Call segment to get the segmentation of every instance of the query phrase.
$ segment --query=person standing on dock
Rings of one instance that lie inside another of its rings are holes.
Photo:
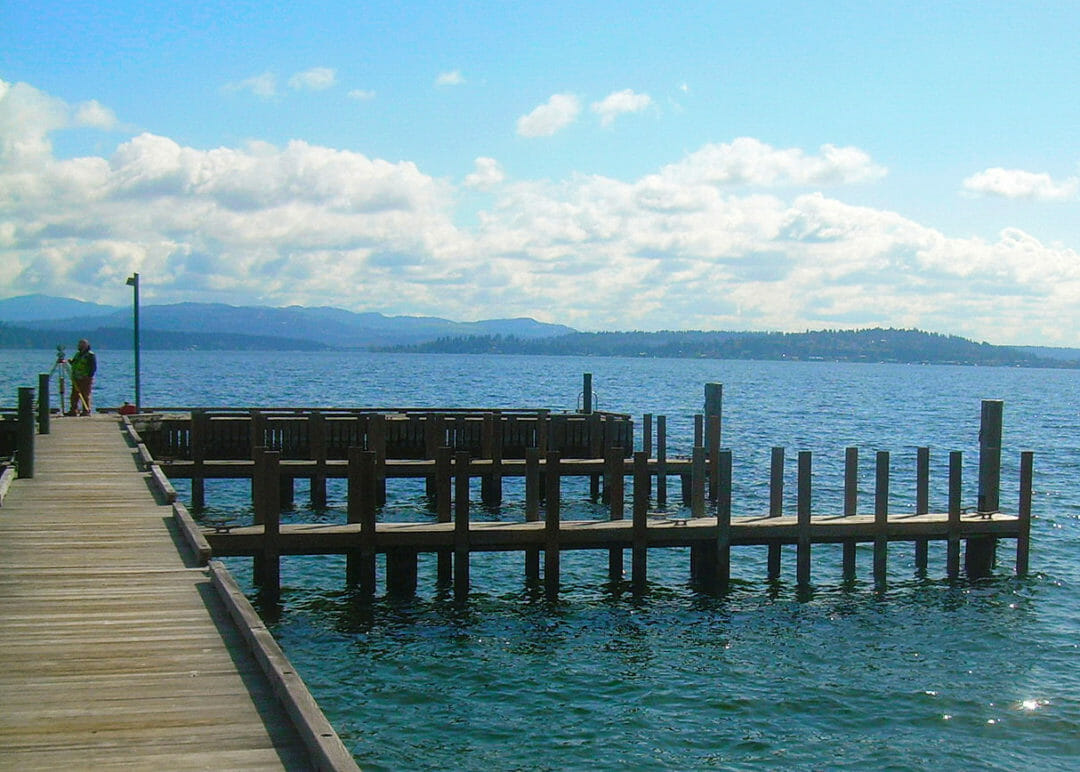
[[[90,347],[88,340],[82,338],[78,343],[78,351],[70,360],[70,365],[72,380],[72,386],[69,416],[79,415],[88,416],[91,410],[91,399],[93,380],[97,367],[96,356]]]

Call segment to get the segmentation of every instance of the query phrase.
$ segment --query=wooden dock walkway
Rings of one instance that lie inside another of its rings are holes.
[[[183,541],[172,508],[152,487],[150,473],[140,470],[136,452],[114,415],[53,420],[51,433],[37,436],[33,478],[15,480],[0,505],[0,769],[18,769],[355,769],[355,764],[249,607],[243,624],[221,585],[220,566],[202,567]],[[278,664],[277,680],[266,668],[267,659]],[[298,702],[309,722],[296,720]]]

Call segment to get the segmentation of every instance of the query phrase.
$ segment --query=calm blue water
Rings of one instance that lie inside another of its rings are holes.
[[[877,592],[870,580],[870,549],[859,554],[859,580],[851,587],[840,583],[839,548],[815,547],[812,592],[798,597],[794,585],[794,553],[785,553],[781,582],[766,583],[764,548],[735,550],[735,589],[722,600],[700,594],[688,585],[688,555],[679,549],[649,553],[650,589],[642,598],[606,581],[606,554],[563,553],[563,589],[555,603],[524,583],[520,555],[474,555],[472,596],[462,606],[435,589],[433,561],[421,561],[418,598],[364,602],[343,589],[344,562],[337,558],[285,558],[281,610],[268,609],[275,634],[362,767],[376,769],[717,769],[1076,769],[1080,757],[1080,372],[894,365],[361,354],[144,352],[143,405],[439,406],[574,409],[585,372],[592,372],[599,409],[667,415],[672,453],[688,453],[706,382],[724,383],[724,442],[736,455],[734,514],[758,514],[767,503],[769,447],[787,446],[787,506],[793,509],[795,452],[814,450],[814,510],[840,509],[843,448],[861,446],[861,508],[872,508],[873,451],[892,451],[892,510],[912,510],[916,446],[932,448],[932,507],[944,507],[947,451],[965,450],[965,504],[974,503],[980,399],[1005,399],[1002,507],[1015,512],[1019,451],[1036,451],[1032,576],[1013,578],[1014,541],[1001,542],[996,576],[978,583],[944,581],[944,545],[931,544],[927,576],[916,575],[909,545],[890,546],[888,588]],[[51,367],[52,352],[0,352],[0,406],[14,405],[16,385],[36,385],[36,373]],[[131,354],[101,350],[96,404],[117,405],[132,394]],[[248,517],[244,490],[226,483],[207,485],[211,513]],[[393,488],[384,517],[425,517],[422,490],[416,485]],[[312,513],[299,486],[294,520],[343,518],[343,489],[331,486],[331,508]],[[592,516],[586,488],[564,491],[569,516]],[[521,495],[508,483],[504,509],[473,516],[519,518]],[[248,560],[229,562],[240,581],[251,583]],[[680,506],[674,477],[670,510]]]

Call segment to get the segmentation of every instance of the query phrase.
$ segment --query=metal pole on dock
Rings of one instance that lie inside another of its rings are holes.
[[[133,287],[133,338],[134,360],[134,390],[136,411],[140,410],[141,406],[140,361],[140,282],[139,273],[134,273],[126,281],[127,286]]]

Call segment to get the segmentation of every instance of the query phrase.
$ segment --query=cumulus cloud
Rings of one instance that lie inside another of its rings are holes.
[[[258,75],[234,82],[227,83],[222,89],[227,93],[234,93],[242,91],[247,91],[260,98],[271,98],[277,95],[277,78],[272,72],[265,72]]]
[[[464,84],[466,81],[459,70],[444,72],[439,74],[435,81],[435,86],[455,86]]]
[[[648,108],[652,103],[651,97],[647,94],[639,94],[630,89],[626,89],[610,94],[602,100],[592,104],[591,109],[599,115],[603,126],[609,126],[622,114],[640,112]]]
[[[158,134],[142,133],[120,144],[106,157],[54,158],[47,137],[74,124],[77,109],[25,85],[0,83],[0,293],[0,297],[38,292],[116,303],[125,302],[125,277],[139,270],[147,302],[208,301],[319,305],[466,319],[518,314],[590,329],[799,329],[882,325],[915,326],[1001,342],[1052,341],[1074,346],[1080,323],[1080,253],[1011,227],[991,239],[955,238],[890,211],[848,203],[805,186],[876,179],[884,172],[859,148],[779,149],[749,138],[704,147],[653,173],[627,180],[580,173],[555,181],[509,180],[495,158],[479,157],[459,189],[414,165],[297,141],[281,146],[255,142],[236,147],[197,149]],[[490,191],[490,205],[461,225],[453,218],[465,188]]]
[[[475,161],[475,171],[466,176],[464,182],[467,187],[486,191],[492,189],[504,181],[505,175],[500,165],[495,159],[487,157],[478,157]]]
[[[740,137],[729,143],[709,144],[690,154],[681,161],[662,168],[661,175],[684,184],[703,183],[730,186],[799,186],[862,183],[885,177],[886,169],[874,163],[866,152],[856,147],[838,147],[828,144],[822,146],[818,155],[809,155],[799,148],[775,148],[754,138]]]
[[[74,121],[76,125],[106,130],[111,130],[117,127],[118,122],[114,113],[100,104],[95,99],[78,105],[74,112]]]
[[[532,138],[536,137],[551,136],[575,121],[579,115],[581,107],[578,98],[571,94],[555,94],[545,103],[537,107],[526,115],[520,117],[517,122],[517,133],[522,136]]]
[[[1064,201],[1075,200],[1080,189],[1080,178],[1074,177],[1056,182],[1048,173],[1037,173],[1021,170],[993,167],[973,175],[963,181],[963,189],[970,194],[1000,197],[1014,199],[1029,199],[1043,201]]]
[[[336,73],[334,69],[325,67],[315,67],[295,74],[289,79],[289,86],[295,90],[306,90],[319,91],[331,88],[336,83]]]

